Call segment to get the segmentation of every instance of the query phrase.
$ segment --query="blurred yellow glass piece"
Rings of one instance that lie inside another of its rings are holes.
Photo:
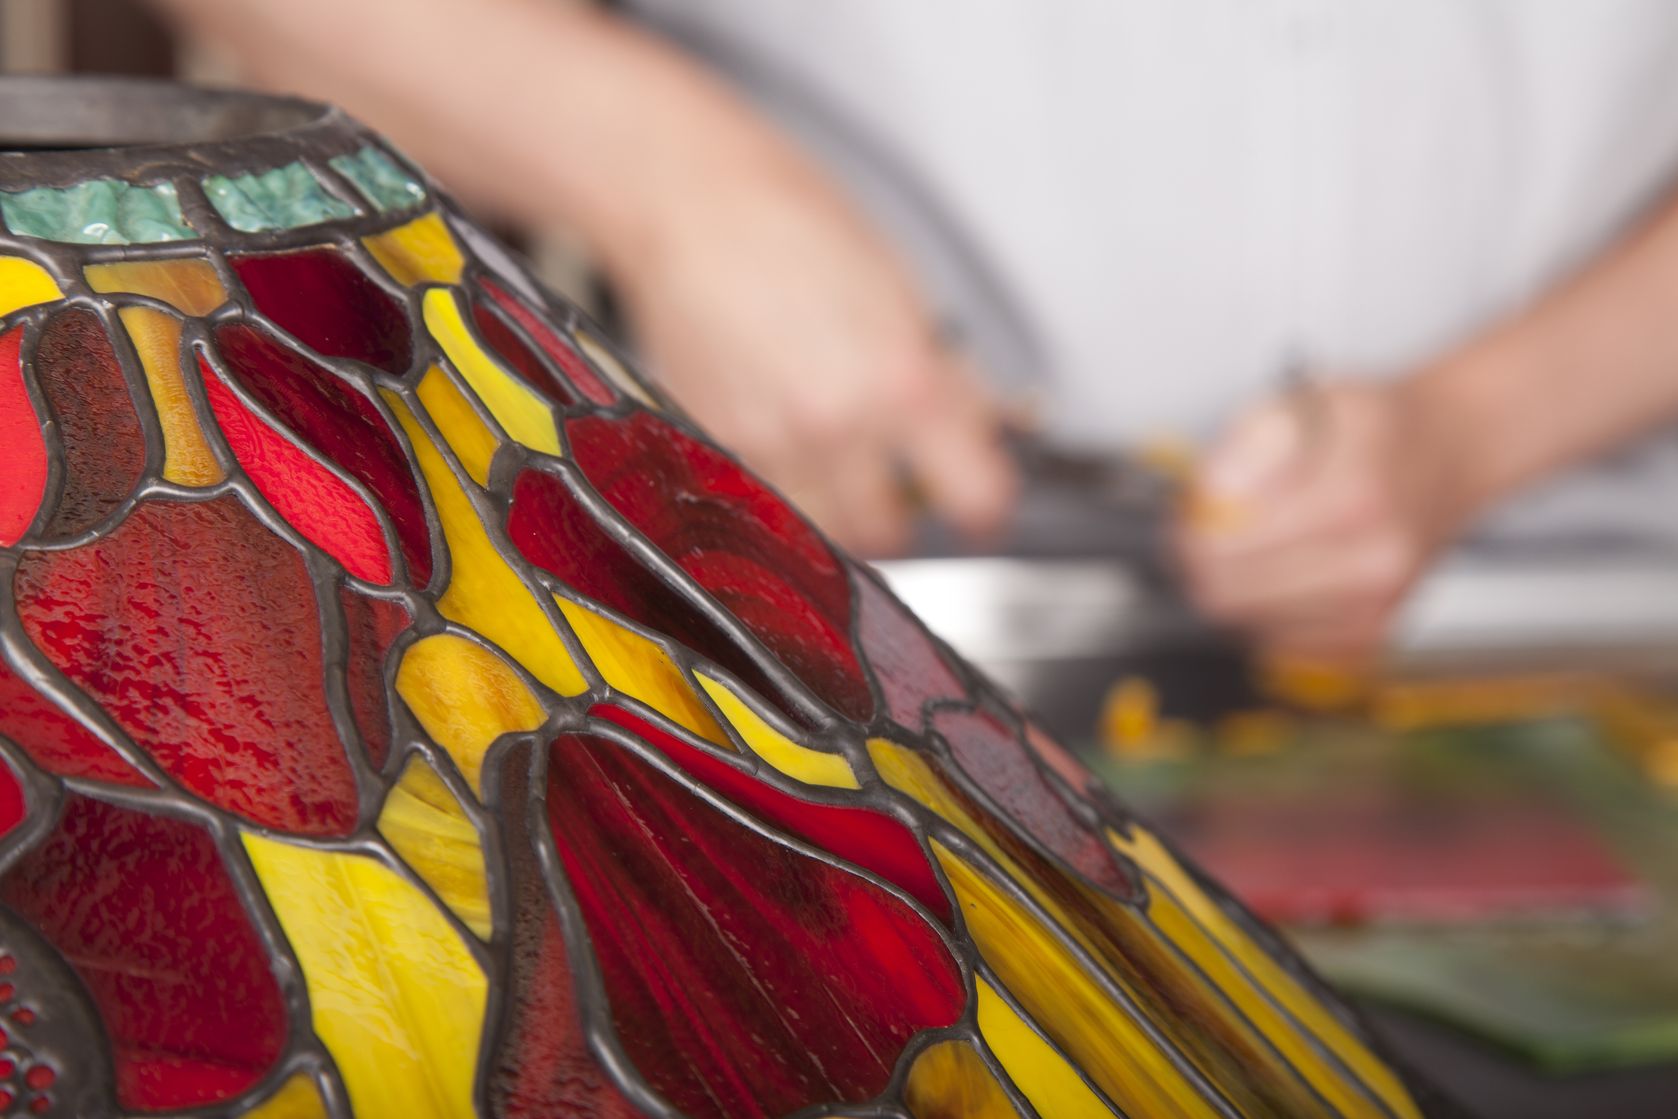
[[[378,819],[378,828],[393,848],[475,934],[488,941],[493,930],[483,853],[479,833],[454,794],[426,761],[416,755],[407,762],[396,784],[391,788]]]
[[[1143,677],[1130,676],[1122,679],[1112,686],[1104,698],[1099,718],[1099,737],[1104,749],[1118,757],[1146,756],[1155,748],[1159,719],[1159,697],[1153,684]]]
[[[1420,1113],[1396,1074],[1343,1024],[1317,997],[1307,990],[1231,919],[1214,900],[1204,893],[1165,847],[1140,825],[1133,825],[1129,839],[1111,830],[1109,836],[1114,845],[1159,883],[1208,935],[1285,1013],[1311,1033],[1384,1104],[1390,1113],[1403,1119],[1420,1119]]]
[[[579,346],[592,363],[620,390],[646,407],[657,408],[657,404],[636,379],[608,347],[586,330],[579,328],[573,332]]]
[[[1236,756],[1259,756],[1277,753],[1296,739],[1299,729],[1295,720],[1288,712],[1274,709],[1255,709],[1230,713],[1218,721],[1214,738],[1217,749],[1223,753]]]
[[[46,270],[32,261],[16,257],[0,256],[0,316],[16,310],[63,298],[59,287]]]
[[[473,408],[472,404],[443,369],[433,365],[418,384],[416,392],[428,415],[473,481],[482,486],[487,484],[490,467],[500,442]]]
[[[588,656],[608,685],[642,702],[708,741],[732,750],[727,735],[696,696],[683,672],[657,644],[611,619],[558,596],[555,600]]]
[[[931,1045],[914,1060],[905,1084],[904,1101],[913,1119],[1016,1119],[1018,1112],[978,1051],[969,1042],[952,1040]],[[986,997],[996,998],[994,992],[980,979],[979,1014],[982,1023],[986,1013]],[[1087,1114],[1109,1116],[1110,1112],[1096,1101],[1098,1109]],[[1074,1111],[1058,1111],[1044,1113],[1076,1115]],[[1080,1081],[1084,1096],[1095,1099]],[[1061,1061],[1065,1074],[1077,1078]]]
[[[1371,673],[1367,667],[1294,656],[1271,656],[1260,659],[1257,669],[1260,688],[1271,698],[1302,710],[1318,712],[1338,712],[1354,708],[1367,698],[1373,681]]]
[[[504,734],[531,732],[546,720],[542,706],[522,680],[500,657],[469,639],[453,634],[441,634],[422,638],[407,649],[396,675],[397,691],[431,739],[451,756],[475,794],[481,795],[480,779],[483,757],[492,744]]]
[[[1041,1116],[1071,1119],[1111,1119],[1113,1113],[1089,1087],[1075,1069],[1003,999],[989,983],[977,979],[977,1023],[985,1041],[1016,1086]]]
[[[540,395],[512,375],[482,349],[465,324],[458,295],[449,289],[433,288],[424,293],[423,312],[427,327],[450,361],[506,433],[517,442],[545,454],[560,455],[561,447],[553,411]]]
[[[860,785],[849,763],[842,755],[815,750],[796,743],[779,732],[723,683],[697,672],[699,683],[753,752],[778,771],[805,784],[856,790]]]
[[[213,265],[206,260],[195,257],[146,261],[126,261],[88,265],[84,271],[89,286],[100,293],[130,293],[146,296],[170,304],[186,315],[200,317],[207,315],[227,301],[227,293]]]
[[[440,213],[431,212],[393,229],[363,238],[363,244],[390,276],[399,284],[410,286],[426,282],[454,285],[459,283],[465,262]]]
[[[181,363],[182,320],[154,308],[132,306],[121,309],[119,316],[141,361],[163,436],[165,453],[163,475],[166,480],[183,486],[204,487],[220,483],[227,476],[212,452],[187,390]]]
[[[330,1119],[330,1114],[314,1080],[310,1075],[299,1072],[287,1079],[278,1090],[261,1103],[242,1113],[248,1119]]]
[[[551,620],[490,539],[477,510],[462,485],[402,397],[385,389],[381,392],[413,444],[416,459],[429,486],[448,547],[450,563],[450,585],[438,601],[438,610],[447,618],[477,631],[509,654],[541,683],[566,696],[581,694],[588,686]]]
[[[357,1119],[454,1119],[475,1114],[473,1094],[487,993],[487,981],[461,937],[418,888],[371,856],[306,847],[245,832],[244,845],[278,920],[299,962],[307,988],[314,1030],[334,1059]]]

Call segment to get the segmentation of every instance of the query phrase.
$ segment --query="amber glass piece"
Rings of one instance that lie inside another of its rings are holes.
[[[364,237],[363,244],[390,276],[399,284],[410,286],[427,282],[456,286],[460,281],[465,260],[440,214],[432,212],[385,232]]]
[[[794,741],[779,731],[723,683],[701,673],[698,678],[702,687],[753,753],[781,773],[797,781],[811,785],[847,789],[860,788],[859,783],[848,761],[843,755],[810,748]]]
[[[547,794],[548,823],[595,949],[620,1041],[642,1076],[671,1104],[692,1117],[774,1117],[819,1103],[867,1101],[884,1089],[901,1049],[918,1030],[950,1024],[961,1014],[965,999],[961,977],[941,939],[907,904],[852,872],[805,855],[731,819],[621,745],[591,736],[562,736],[551,748]]]
[[[484,859],[478,831],[453,793],[424,759],[416,756],[407,761],[378,818],[378,829],[402,858],[476,935],[487,940],[493,932]]]
[[[0,733],[21,747],[36,764],[51,773],[132,786],[148,786],[153,784],[112,748],[72,716],[44,697],[0,659]]]
[[[966,1041],[946,1041],[930,1046],[915,1059],[905,1085],[904,1100],[913,1119],[1016,1119],[1019,1113],[976,1049]]]
[[[16,310],[63,298],[58,286],[45,269],[32,261],[13,256],[0,256],[0,315],[6,315]]]
[[[364,854],[317,849],[245,832],[244,846],[301,968],[308,990],[313,1028],[334,1059],[355,1115],[409,1119],[456,1119],[474,1114],[473,1089],[487,997],[487,980],[463,940],[420,889],[382,863]]]
[[[74,536],[91,529],[113,513],[137,486],[146,464],[146,444],[127,384],[99,318],[92,312],[77,308],[54,317],[41,334],[32,365],[38,385],[49,401],[57,422],[65,476],[48,532],[56,536]]]
[[[118,313],[140,360],[163,434],[165,453],[163,471],[164,479],[184,486],[205,487],[219,483],[227,475],[211,450],[188,392],[182,369],[182,323],[174,315],[149,307],[129,306]]]
[[[290,1077],[267,1099],[243,1113],[242,1119],[332,1119],[313,1076],[297,1072]]]
[[[169,304],[187,316],[204,317],[227,302],[227,293],[213,265],[207,260],[196,258],[173,259],[123,261],[88,265],[83,271],[90,288],[101,293],[126,293],[146,296]]]
[[[168,774],[202,799],[264,826],[305,834],[342,834],[354,827],[358,799],[354,779],[330,715],[314,586],[299,552],[269,532],[232,496],[202,502],[146,501],[104,537],[73,550],[25,554],[16,574],[17,615],[26,634],[69,679],[91,697]]]
[[[541,704],[515,672],[500,657],[475,642],[451,633],[422,638],[407,649],[396,677],[396,689],[432,740],[449,754],[475,793],[481,794],[481,770],[484,754],[501,735],[535,730],[546,718]]]
[[[426,412],[471,479],[480,486],[486,485],[493,459],[500,442],[478,415],[473,405],[445,371],[433,365],[415,389]]]
[[[442,615],[473,629],[501,647],[538,680],[562,695],[580,695],[588,686],[550,620],[489,537],[476,507],[434,444],[400,397],[386,392],[386,399],[413,443],[416,459],[429,486],[449,549],[451,566],[449,586],[437,603]]]
[[[0,445],[7,449],[6,469],[0,472],[0,548],[14,545],[27,533],[40,508],[48,481],[48,457],[39,419],[29,398],[20,363],[20,351],[23,334],[22,327],[16,327],[0,335]]]
[[[641,702],[699,736],[726,748],[731,748],[727,736],[695,693],[688,677],[656,643],[603,615],[559,597],[556,602],[591,662],[609,686]]]
[[[254,931],[213,840],[199,827],[163,816],[151,816],[73,794],[48,839],[27,853],[0,883],[0,898],[48,938],[79,973],[111,1040],[119,1104],[126,1110],[162,1110],[227,1101],[256,1085],[278,1058],[287,1033],[285,1005],[262,942]]]
[[[533,311],[517,297],[489,278],[479,279],[479,285],[490,298],[533,338],[542,350],[586,398],[598,404],[611,405],[618,397],[599,377],[593,368],[559,333],[547,320]]]
[[[1041,1117],[1059,1119],[1110,1119],[1116,1113],[1096,1094],[1075,1068],[1001,997],[983,978],[976,980],[977,1022],[983,1038],[1015,1084]]]
[[[406,373],[412,359],[411,328],[403,308],[339,249],[326,247],[290,252],[234,255],[229,261],[261,313],[320,355],[363,362],[399,378]]]
[[[517,379],[486,353],[465,325],[458,294],[445,288],[428,289],[422,302],[426,326],[456,370],[510,438],[534,450],[553,455],[562,453],[557,428],[549,403],[527,385]]]

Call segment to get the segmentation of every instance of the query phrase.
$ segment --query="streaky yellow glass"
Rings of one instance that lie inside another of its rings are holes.
[[[620,390],[646,407],[657,408],[657,404],[611,350],[585,329],[578,328],[574,333],[579,346],[587,356]]]
[[[300,1071],[288,1078],[274,1093],[261,1103],[242,1113],[248,1119],[329,1119],[330,1114],[313,1077]]]
[[[32,261],[18,257],[0,256],[0,316],[22,308],[62,299],[62,293],[57,284],[45,269]]]
[[[454,634],[439,634],[420,639],[406,650],[396,676],[396,690],[433,741],[450,755],[475,794],[481,795],[481,771],[484,754],[502,734],[531,732],[542,724],[546,715],[536,696],[499,656],[470,639]]]
[[[433,365],[417,384],[416,392],[426,412],[469,476],[480,486],[487,485],[491,465],[500,443],[497,437],[481,419],[467,398],[443,369]]]
[[[532,449],[555,456],[562,453],[554,413],[542,397],[503,368],[495,359],[485,352],[467,328],[457,292],[442,288],[431,288],[423,296],[423,312],[427,327],[449,360],[510,438]]]
[[[415,458],[429,486],[447,544],[450,562],[450,583],[437,605],[443,616],[475,630],[504,650],[538,680],[564,696],[580,695],[588,685],[552,622],[489,537],[475,505],[402,396],[388,390],[380,390],[413,444]]]
[[[408,286],[429,282],[453,285],[459,284],[464,265],[462,254],[440,214],[431,212],[395,228],[363,238],[363,244],[396,283]]]
[[[452,791],[422,757],[411,757],[388,795],[378,819],[378,829],[402,858],[439,896],[469,929],[487,941],[494,932],[483,852],[479,832]]]
[[[1043,1030],[1132,1119],[1186,1119],[1215,1116],[1218,1112],[1171,1057],[1137,1023],[1066,949],[1064,942],[1037,917],[949,848],[933,839],[931,847],[955,894],[968,930],[999,979]]]
[[[473,1092],[487,995],[487,981],[461,937],[424,894],[395,871],[371,856],[299,845],[246,832],[242,839],[258,877],[300,965],[308,992],[314,1030],[334,1059],[357,1119],[457,1119],[474,1114]]]
[[[133,306],[122,308],[118,314],[142,364],[163,436],[165,455],[162,477],[182,486],[205,487],[217,484],[227,475],[213,454],[186,387],[181,351],[182,323],[176,316],[154,308]]]
[[[976,1017],[982,1037],[1019,1090],[1041,1116],[1062,1119],[1111,1119],[1114,1113],[1091,1089],[1060,1053],[1032,1028],[984,979],[978,979]],[[927,1118],[916,1112],[916,1119]]]
[[[1152,894],[1155,907],[1167,895],[1278,1005],[1300,1026],[1312,1033],[1400,1119],[1422,1119],[1419,1110],[1395,1072],[1350,1031],[1338,1017],[1294,978],[1224,912],[1196,883],[1164,846],[1143,827],[1133,824],[1129,838],[1110,830],[1109,840],[1154,879]]]
[[[685,674],[658,645],[608,617],[556,595],[557,604],[602,678],[612,687],[644,703],[694,733],[724,748],[733,749],[728,737],[694,693]]]
[[[726,685],[702,673],[695,673],[700,684],[726,718],[753,752],[778,771],[805,784],[856,790],[860,785],[848,761],[841,755],[820,751],[798,744],[779,732]]]
[[[89,285],[96,292],[138,294],[168,303],[186,315],[202,317],[224,304],[229,297],[211,262],[197,257],[146,261],[126,261],[88,265],[83,271]]]
[[[952,1040],[931,1045],[914,1059],[904,1086],[904,1101],[913,1119],[1016,1119],[1019,1113],[977,1050],[969,1042]],[[984,1016],[984,997],[989,988],[980,980],[980,1017]],[[1104,1106],[1094,1115],[1105,1116],[1110,1114]]]

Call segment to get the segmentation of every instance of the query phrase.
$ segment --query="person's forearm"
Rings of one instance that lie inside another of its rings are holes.
[[[1674,199],[1642,226],[1537,304],[1412,378],[1406,390],[1454,472],[1453,485],[1468,517],[1540,478],[1593,457],[1678,418],[1678,199]]]

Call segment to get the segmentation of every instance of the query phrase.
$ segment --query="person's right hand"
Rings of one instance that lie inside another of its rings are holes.
[[[687,198],[658,221],[632,252],[609,262],[642,349],[659,380],[697,421],[789,497],[837,541],[866,553],[887,554],[904,546],[916,502],[970,534],[997,529],[1010,510],[1018,480],[1001,444],[999,414],[970,370],[939,341],[933,320],[898,259],[857,213],[809,168],[798,165],[745,179],[690,184]]]

